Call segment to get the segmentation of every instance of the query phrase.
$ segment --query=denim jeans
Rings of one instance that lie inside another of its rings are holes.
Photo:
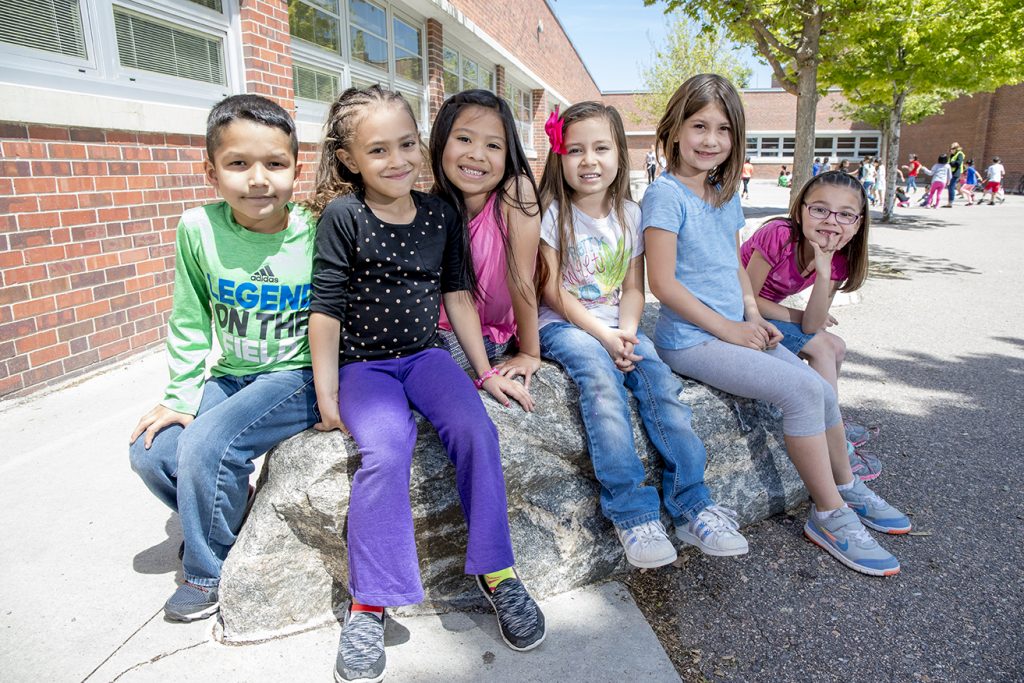
[[[312,370],[300,369],[240,376],[211,377],[206,383],[196,418],[187,428],[174,424],[157,433],[149,450],[144,447],[145,435],[140,436],[130,447],[131,467],[159,499],[179,514],[185,545],[183,572],[186,580],[200,586],[218,586],[222,565],[240,529],[247,504],[249,477],[254,470],[253,460],[286,439],[310,427],[319,420],[316,410]]]
[[[660,518],[658,493],[654,488],[644,485],[645,473],[635,446],[629,411],[627,389],[637,398],[640,416],[648,435],[664,462],[662,490],[666,509],[676,523],[690,521],[702,510],[713,503],[703,478],[707,452],[691,427],[691,410],[679,400],[681,382],[659,358],[651,340],[642,333],[635,353],[644,357],[631,372],[625,373],[617,368],[599,341],[586,332],[566,322],[553,322],[540,329],[541,354],[560,364],[579,389],[581,415],[596,476],[601,486],[600,500],[603,513],[618,527],[627,528]]]

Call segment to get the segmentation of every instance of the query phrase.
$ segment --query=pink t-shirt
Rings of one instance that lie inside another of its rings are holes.
[[[756,231],[741,247],[741,256],[744,267],[748,264],[754,251],[757,250],[772,267],[758,295],[776,303],[813,285],[817,272],[813,272],[806,278],[801,275],[795,253],[796,243],[791,242],[791,230],[788,220],[778,219],[769,222]],[[836,253],[833,257],[831,278],[832,282],[845,280],[848,273],[848,263],[843,253]]]
[[[471,220],[468,226],[473,263],[478,283],[478,298],[476,308],[480,318],[482,334],[495,343],[503,344],[516,334],[516,326],[510,293],[507,283],[507,264],[503,234],[506,229],[503,221],[495,220],[494,205],[499,193],[493,191],[480,213]],[[448,331],[452,329],[442,304],[440,314],[439,327]]]

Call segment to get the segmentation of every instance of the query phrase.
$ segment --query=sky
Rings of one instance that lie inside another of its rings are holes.
[[[651,44],[662,45],[668,20],[664,15],[665,3],[645,7],[642,0],[550,0],[550,4],[597,84],[602,91],[635,90],[643,86],[639,73],[642,66],[649,66],[653,60],[654,48]],[[742,61],[753,70],[750,87],[770,87],[771,72],[767,64],[760,64],[749,49],[739,52]]]

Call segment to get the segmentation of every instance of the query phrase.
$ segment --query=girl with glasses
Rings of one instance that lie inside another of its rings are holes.
[[[838,378],[846,350],[844,341],[828,329],[838,324],[829,311],[836,292],[854,292],[862,286],[867,274],[867,242],[869,219],[866,193],[853,177],[838,171],[831,171],[811,179],[794,198],[788,217],[770,219],[742,245],[741,255],[760,313],[783,334],[781,345],[809,363],[829,384],[838,396]],[[863,479],[870,480],[878,476],[881,466],[874,456],[858,453],[848,443],[847,448],[852,470]],[[781,305],[784,299],[807,289],[811,291],[804,310]]]

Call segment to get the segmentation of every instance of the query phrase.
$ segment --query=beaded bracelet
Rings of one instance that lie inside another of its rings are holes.
[[[474,384],[478,390],[483,388],[484,382],[491,377],[499,373],[499,369],[496,367],[492,367],[481,376],[474,380]]]

